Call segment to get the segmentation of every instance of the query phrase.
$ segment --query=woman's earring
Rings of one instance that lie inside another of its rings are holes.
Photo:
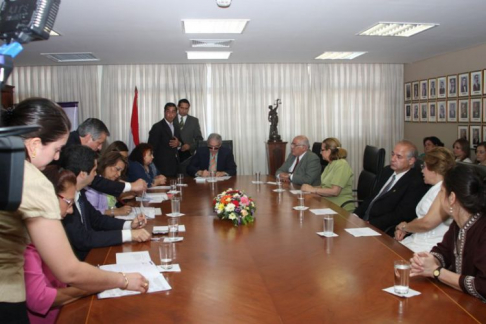
[[[453,208],[454,207],[450,206],[449,210],[451,217],[453,214]]]

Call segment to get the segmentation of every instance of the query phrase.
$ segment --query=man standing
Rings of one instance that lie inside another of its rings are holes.
[[[278,177],[285,182],[291,182],[298,185],[307,184],[314,186],[320,185],[321,164],[318,156],[309,150],[310,145],[307,136],[299,135],[294,138],[291,144],[291,152],[284,163],[276,172],[276,177]]]
[[[168,102],[164,108],[164,119],[153,125],[149,133],[148,143],[152,145],[154,150],[154,163],[160,173],[167,177],[175,177],[178,172],[178,166],[179,162],[178,151],[182,146],[179,128],[174,125],[174,120],[177,115],[177,108],[174,103]]]
[[[204,139],[203,138],[201,132],[198,118],[188,115],[190,107],[190,102],[186,99],[181,99],[178,103],[178,113],[177,117],[174,122],[177,128],[179,128],[180,134],[183,144],[180,149],[179,158],[181,163],[193,155],[197,147],[198,142]]]
[[[408,141],[404,140],[397,143],[394,148],[391,155],[391,162],[389,166],[385,167],[379,179],[374,193],[357,208],[354,213],[361,218],[393,237],[395,226],[404,221],[409,222],[416,217],[415,209],[418,203],[428,189],[423,180],[421,172],[414,167],[417,157],[417,149],[415,145]]]

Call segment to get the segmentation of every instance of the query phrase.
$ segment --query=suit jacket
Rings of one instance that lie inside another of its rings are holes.
[[[369,215],[369,223],[392,236],[395,228],[401,221],[409,222],[416,218],[415,208],[430,186],[425,185],[421,172],[416,168],[412,168],[396,182],[393,187],[374,202]],[[389,166],[384,168],[373,194],[366,200],[353,212],[363,219],[370,204],[380,191],[394,172]]]
[[[178,115],[174,122],[175,127],[179,128],[181,138],[183,143],[190,145],[190,150],[183,152],[179,152],[179,156],[181,162],[193,155],[197,147],[199,141],[202,141],[203,139],[201,132],[198,118],[188,115],[186,116],[183,128],[181,130],[180,127],[179,120],[180,116]]]
[[[308,149],[304,157],[300,161],[293,173],[292,178],[292,183],[299,185],[305,184],[309,184],[313,186],[317,186],[320,185],[321,166],[320,161],[318,156]],[[276,172],[276,176],[283,172],[289,172],[289,169],[295,161],[296,157],[291,154],[289,155],[284,163]]]
[[[107,216],[103,215],[92,206],[86,198],[84,190],[82,190],[79,197],[79,201],[84,204],[84,218],[85,223],[82,222],[80,213],[76,205],[73,205],[73,213],[66,216],[62,222],[74,252],[79,260],[83,261],[92,248],[103,247],[122,244],[122,231],[125,221]]]
[[[175,177],[177,174],[179,161],[178,152],[178,148],[173,148],[169,146],[169,141],[176,137],[183,143],[180,135],[179,128],[174,124],[174,134],[173,136],[170,128],[165,119],[163,119],[152,126],[149,135],[148,143],[152,144],[154,151],[154,160],[153,162],[160,173],[167,177]]]
[[[198,147],[195,154],[191,159],[190,163],[187,168],[187,173],[195,178],[197,172],[201,170],[208,170],[209,166],[210,156],[209,147]],[[229,175],[232,176],[236,175],[237,171],[237,166],[234,160],[233,154],[231,150],[225,147],[221,147],[218,151],[217,162],[217,171],[225,172]]]

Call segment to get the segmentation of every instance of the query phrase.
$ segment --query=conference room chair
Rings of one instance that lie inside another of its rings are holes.
[[[314,142],[312,148],[312,152],[316,154],[319,158],[321,166],[321,173],[323,172],[325,168],[328,164],[328,162],[323,159],[321,154],[321,150],[322,142]]]

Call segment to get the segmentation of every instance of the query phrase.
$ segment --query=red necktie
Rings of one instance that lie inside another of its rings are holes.
[[[295,172],[296,168],[297,167],[299,163],[299,158],[301,157],[297,157],[297,159],[293,169],[291,173],[292,174]]]

